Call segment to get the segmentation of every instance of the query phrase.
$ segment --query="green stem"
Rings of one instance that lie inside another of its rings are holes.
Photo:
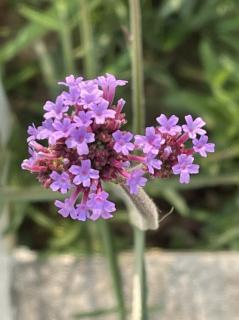
[[[131,51],[132,67],[132,91],[133,113],[133,131],[139,133],[143,133],[145,121],[145,109],[144,86],[143,57],[141,23],[141,13],[139,0],[129,0],[130,12],[131,38],[132,37]],[[145,237],[145,233],[134,226],[135,259],[135,271],[133,289],[132,320],[147,320],[147,305],[146,282],[145,264],[144,259]]]
[[[84,74],[89,78],[93,77],[95,75],[96,71],[96,62],[94,54],[94,44],[93,37],[92,26],[90,22],[90,12],[88,2],[87,0],[80,0],[79,5],[80,3],[80,29],[81,41],[83,49],[84,56],[84,60],[83,64],[84,68]]]
[[[122,286],[121,275],[120,270],[118,264],[117,254],[114,247],[113,243],[113,239],[109,225],[106,221],[103,220],[99,222],[99,227],[103,242],[104,248],[105,253],[108,261],[109,267],[111,274],[114,291],[117,302],[117,307],[119,314],[119,320],[126,320],[126,311],[124,303],[124,296]],[[96,74],[96,62],[95,51],[93,47],[93,35],[90,14],[89,1],[85,0],[80,0],[80,23],[81,41],[83,49],[84,55],[83,66],[86,77],[94,77]]]
[[[132,316],[132,320],[147,320],[147,292],[146,277],[144,257],[145,245],[145,232],[140,230],[136,227],[134,227],[134,239],[135,247],[134,245],[135,255],[135,271],[133,279],[133,293]]]
[[[68,20],[69,9],[69,5],[67,4],[71,3],[64,0],[59,0],[57,1],[56,2],[56,6],[59,20],[60,28],[59,32],[62,46],[63,56],[65,68],[65,72],[68,74],[74,73],[74,65],[73,48],[72,44],[71,35],[70,24]]]
[[[120,270],[118,264],[116,252],[112,235],[108,222],[102,219],[99,223],[101,235],[103,240],[104,248],[105,252],[108,262],[111,273],[113,284],[114,290],[118,304],[119,319],[124,320],[126,319],[126,312],[124,304],[124,297],[122,289],[122,282]]]
[[[143,133],[145,125],[145,108],[144,85],[143,58],[142,42],[141,23],[141,15],[140,4],[139,0],[129,0],[130,8],[130,14],[131,36],[131,52],[132,74],[132,91],[133,113],[133,129],[135,133]]]

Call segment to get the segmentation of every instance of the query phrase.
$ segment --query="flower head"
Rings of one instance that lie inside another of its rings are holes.
[[[191,175],[199,172],[199,165],[193,163],[193,154],[198,153],[204,157],[210,152],[214,152],[214,144],[208,142],[206,131],[202,128],[205,124],[201,118],[192,119],[191,115],[185,116],[186,124],[181,127],[178,123],[178,118],[174,114],[168,118],[163,114],[157,117],[158,126],[147,127],[144,135],[134,135],[128,131],[122,131],[121,127],[127,122],[125,116],[122,111],[126,101],[122,98],[114,102],[116,87],[125,85],[128,81],[116,79],[111,73],[94,79],[88,80],[70,75],[58,84],[65,85],[65,90],[57,97],[55,102],[47,101],[43,107],[45,111],[43,122],[37,128],[33,123],[28,129],[29,159],[25,159],[22,163],[22,168],[36,174],[39,181],[44,187],[49,188],[55,192],[65,193],[69,192],[70,196],[63,201],[55,200],[60,216],[78,221],[95,220],[100,218],[107,219],[112,217],[116,209],[115,204],[108,200],[109,194],[103,190],[103,182],[112,182],[127,185],[130,193],[135,195],[146,183],[148,178],[167,178],[173,174],[180,175],[180,183],[188,183]],[[81,200],[77,200],[81,195]]]

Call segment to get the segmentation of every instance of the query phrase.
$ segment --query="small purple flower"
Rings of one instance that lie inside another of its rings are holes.
[[[204,135],[203,135],[198,139],[193,139],[193,147],[194,151],[199,153],[202,157],[207,157],[207,152],[214,152],[215,150],[215,144],[211,143],[207,143],[208,141],[208,136]]]
[[[64,194],[70,189],[72,185],[68,173],[64,172],[60,174],[55,171],[53,171],[50,175],[50,177],[53,181],[50,186],[50,188],[54,191],[59,191]]]
[[[39,132],[38,127],[37,129],[33,123],[32,126],[29,126],[27,132],[29,136],[27,139],[27,141],[28,143],[33,140],[36,140]]]
[[[156,154],[157,154],[161,146],[161,145],[165,143],[165,139],[163,139],[161,135],[155,132],[155,128],[153,127],[147,127],[145,136],[140,135],[136,135],[135,138],[136,147],[137,146],[144,150],[142,151],[146,154],[150,152]]]
[[[71,199],[65,199],[64,202],[57,200],[55,202],[55,206],[60,209],[58,211],[59,213],[62,217],[67,218],[69,216],[73,219],[75,220],[76,218],[76,214],[75,209],[70,200]]]
[[[186,123],[187,124],[182,126],[184,132],[188,134],[189,138],[193,139],[196,138],[196,134],[203,135],[207,132],[203,129],[201,129],[206,123],[199,117],[194,120],[193,119],[191,115],[186,115],[188,116],[185,116]]]
[[[90,219],[94,221],[100,218],[101,217],[104,219],[108,219],[112,217],[112,212],[116,211],[115,204],[112,202],[107,200],[107,199],[109,195],[107,192],[103,191],[101,192],[96,194],[94,193],[90,194],[89,199],[87,203],[87,205],[90,209],[92,211],[92,215],[89,216]]]
[[[113,137],[115,141],[114,146],[114,150],[119,153],[122,152],[123,155],[128,155],[130,150],[131,151],[134,150],[134,144],[129,141],[131,141],[133,137],[132,133],[128,132],[123,132],[119,130],[118,130],[112,134]]]
[[[69,118],[65,118],[61,121],[59,120],[55,120],[53,124],[53,129],[54,127],[55,131],[52,135],[55,139],[56,140],[57,140],[64,137],[65,138],[67,138],[72,130],[73,130],[75,126],[74,125]]]
[[[177,125],[179,118],[174,115],[170,116],[169,119],[163,114],[160,115],[160,116],[156,118],[157,122],[162,126],[160,127],[159,128],[160,132],[163,133],[167,133],[173,136],[179,133],[181,133],[181,126]]]
[[[184,184],[185,183],[186,184],[190,182],[190,174],[197,174],[199,171],[199,165],[195,164],[193,164],[194,159],[195,158],[190,155],[182,154],[177,157],[178,161],[178,164],[174,165],[172,168],[174,174],[176,175],[180,174],[180,183]]]
[[[149,173],[154,174],[154,169],[160,170],[162,165],[162,161],[158,159],[155,159],[156,155],[152,153],[148,153],[145,159],[145,165],[147,166]]]
[[[120,99],[117,101],[116,110],[117,113],[121,113],[123,109],[126,102],[122,97],[121,99]]]
[[[122,80],[118,80],[112,75],[108,73],[106,73],[106,76],[102,76],[98,77],[98,82],[103,91],[103,98],[106,99],[110,104],[113,100],[115,95],[115,91],[117,86],[123,86],[128,83],[127,82],[127,81]]]
[[[62,118],[63,114],[63,113],[68,111],[69,107],[64,104],[63,97],[62,95],[59,95],[54,103],[50,101],[47,101],[43,107],[47,112],[44,114],[44,118],[47,119],[53,118],[60,119]]]
[[[126,182],[127,184],[130,188],[130,193],[135,194],[139,193],[138,192],[139,187],[144,187],[147,181],[147,180],[144,176],[143,178],[144,172],[144,171],[140,169],[136,169],[132,171],[131,172]]]
[[[80,204],[76,206],[76,219],[80,221],[86,221],[89,216],[90,215],[88,206],[85,204]]]
[[[32,157],[31,157],[28,159],[24,159],[21,165],[21,167],[23,170],[27,170],[32,171],[32,168],[35,164],[36,159],[36,155]]]
[[[83,78],[84,77],[77,77],[76,79],[74,75],[70,75],[65,78],[65,82],[61,81],[62,82],[58,82],[58,84],[64,85],[68,87],[78,87],[81,82],[82,82]]]
[[[42,122],[42,126],[38,127],[38,132],[37,139],[41,140],[48,139],[50,145],[55,143],[55,139],[53,135],[53,134],[55,131],[54,127],[53,126],[53,119],[48,119]]]
[[[68,148],[76,148],[79,155],[85,155],[89,153],[89,149],[87,143],[90,143],[95,141],[94,134],[90,132],[89,133],[85,127],[79,127],[81,128],[74,129],[71,133],[69,138],[65,142]]]
[[[84,82],[81,87],[81,96],[80,94],[81,100],[81,104],[83,104],[85,108],[90,107],[91,107],[92,104],[95,104],[99,102],[101,98],[103,93],[102,90],[99,89],[98,86],[97,82],[94,80],[90,80],[85,82]]]
[[[84,126],[87,127],[94,121],[90,120],[92,119],[92,111],[86,111],[88,112],[80,111],[78,115],[76,116],[74,116],[74,120],[76,124],[77,128],[78,127]]]
[[[62,98],[64,102],[64,104],[68,106],[72,106],[76,105],[80,103],[80,87],[79,87],[74,86],[69,88],[69,92],[64,91],[62,94]]]
[[[91,161],[89,160],[82,160],[81,162],[81,166],[73,165],[70,167],[69,171],[75,176],[73,180],[73,183],[77,185],[83,184],[84,187],[90,187],[91,183],[91,179],[99,179],[99,171],[91,168]]]
[[[109,103],[109,102],[103,99],[101,99],[101,101],[97,104],[92,105],[91,108],[92,112],[92,116],[95,120],[96,124],[104,124],[106,118],[114,118],[116,112],[113,110],[112,109],[108,109]]]

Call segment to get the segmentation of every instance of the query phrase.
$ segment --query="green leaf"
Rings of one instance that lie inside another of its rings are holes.
[[[13,233],[17,231],[21,225],[24,219],[27,214],[27,203],[15,203],[14,206],[13,210],[11,210],[10,218],[7,226],[5,230],[4,229],[4,233]]]
[[[58,30],[59,26],[59,23],[57,19],[55,18],[54,11],[53,9],[42,12],[35,10],[25,5],[21,5],[19,9],[20,14],[32,22],[37,24],[47,29],[48,30]]]
[[[29,188],[25,187],[26,188],[20,187],[4,187],[0,188],[0,202],[3,201],[12,201],[16,202],[17,201],[36,202],[47,201],[56,199],[60,199],[64,198],[61,194],[52,192],[51,190],[44,189],[43,187],[39,186],[33,186]]]
[[[186,202],[182,196],[176,190],[172,188],[162,188],[160,189],[160,193],[174,208],[183,216],[188,216],[190,211],[188,206]]]

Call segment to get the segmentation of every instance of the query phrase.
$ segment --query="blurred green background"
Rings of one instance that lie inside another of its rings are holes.
[[[201,174],[193,178],[190,185],[182,186],[176,180],[154,181],[148,185],[147,190],[164,214],[174,207],[174,213],[162,222],[159,230],[147,233],[147,247],[174,249],[209,250],[239,249],[239,172],[238,168],[239,146],[238,142],[239,134],[239,2],[231,0],[142,0],[142,18],[147,125],[154,125],[156,116],[162,113],[179,115],[182,121],[186,114],[199,115],[206,120],[211,142],[216,142],[216,153],[201,161]],[[130,43],[128,2],[124,0],[51,0],[0,0],[0,74],[0,91],[1,177],[0,200],[1,210],[8,217],[4,232],[13,236],[16,245],[25,245],[44,254],[70,252],[83,254],[102,251],[102,244],[99,223],[81,223],[59,218],[53,204],[56,194],[42,188],[31,174],[20,169],[21,161],[27,157],[26,129],[33,122],[38,126],[42,120],[44,102],[55,97],[59,91],[56,83],[69,74],[92,76],[109,72],[121,79],[129,79],[129,86],[119,89],[117,94],[127,99],[125,110],[129,119],[128,125],[130,129],[132,116],[130,92],[131,68],[129,48]],[[129,224],[127,211],[124,204],[115,194],[111,196],[117,200],[118,214],[109,222],[117,250],[132,249],[132,230]]]

